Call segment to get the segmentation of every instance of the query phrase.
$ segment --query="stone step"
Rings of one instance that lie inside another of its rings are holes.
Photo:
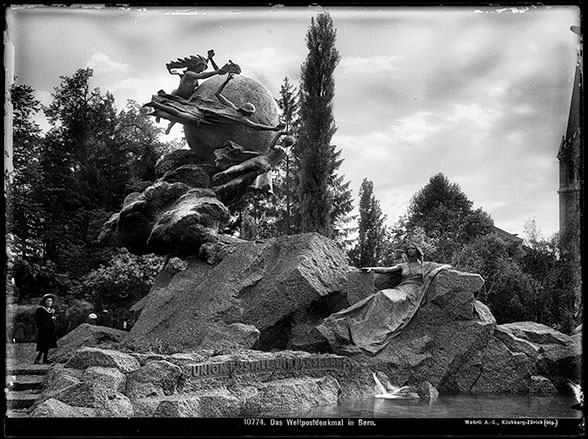
[[[43,385],[44,377],[43,375],[8,375],[6,381],[8,390],[19,391],[28,390],[41,389]]]
[[[12,364],[8,363],[6,366],[6,375],[46,375],[51,368],[52,364]]]
[[[24,390],[26,391],[10,391],[6,392],[6,403],[7,409],[15,410],[22,409],[26,409],[32,406],[39,397],[40,393],[39,391]]]
[[[20,418],[29,417],[27,410],[28,409],[8,409],[6,412],[6,417],[11,418]]]

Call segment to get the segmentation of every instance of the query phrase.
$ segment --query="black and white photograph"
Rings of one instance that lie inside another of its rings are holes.
[[[583,50],[582,9],[578,4],[430,5],[218,5],[5,5],[4,59],[5,73],[4,153],[6,332],[4,433],[7,437],[328,436],[579,436],[584,435],[582,253],[583,169]]]

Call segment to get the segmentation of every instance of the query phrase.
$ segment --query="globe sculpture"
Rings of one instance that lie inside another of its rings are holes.
[[[230,61],[219,69],[212,59],[213,51],[209,51],[209,58],[194,56],[167,63],[168,70],[175,75],[174,69],[182,68],[179,87],[170,93],[160,90],[145,107],[158,122],[169,120],[168,132],[174,124],[182,124],[189,149],[177,151],[159,160],[164,164],[158,168],[164,170],[156,181],[142,192],[128,195],[120,212],[114,214],[106,224],[100,237],[102,242],[123,247],[136,254],[152,253],[175,256],[198,255],[207,259],[213,258],[219,243],[218,231],[229,221],[232,208],[238,205],[247,191],[272,189],[268,172],[285,157],[285,149],[293,144],[293,139],[286,135],[279,121],[278,109],[274,99],[263,86],[251,78],[241,75],[241,68]],[[206,72],[208,61],[215,69]]]

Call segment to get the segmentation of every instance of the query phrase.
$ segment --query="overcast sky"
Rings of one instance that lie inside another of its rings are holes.
[[[574,6],[532,7],[521,8],[437,7],[327,7],[337,30],[336,47],[342,58],[335,72],[334,116],[338,130],[332,141],[341,149],[344,162],[339,171],[351,182],[355,198],[364,177],[374,182],[374,193],[392,225],[405,212],[412,196],[428,183],[430,177],[440,171],[459,186],[470,200],[490,214],[499,228],[522,235],[525,221],[535,219],[545,238],[558,231],[558,162],[556,156],[567,122],[579,39],[569,28],[580,23],[580,10]],[[7,11],[8,36],[14,47],[14,70],[18,83],[32,86],[43,103],[48,104],[61,76],[71,76],[78,68],[89,67],[95,70],[92,85],[114,94],[119,111],[129,98],[145,104],[160,89],[170,92],[177,86],[177,76],[170,76],[164,64],[179,57],[203,54],[213,47],[219,66],[230,59],[241,66],[243,74],[261,82],[275,98],[285,77],[298,86],[301,66],[308,52],[304,38],[312,18],[324,9],[316,7],[209,8],[106,8],[86,6],[82,8],[53,7],[19,8]],[[174,127],[169,137],[183,136],[180,124]]]

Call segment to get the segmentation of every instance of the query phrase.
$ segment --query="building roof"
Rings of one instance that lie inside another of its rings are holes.
[[[523,239],[517,236],[519,235],[515,234],[512,234],[499,228],[495,226],[492,226],[493,231],[503,237],[507,239],[512,240],[516,242],[521,243],[523,242]]]

